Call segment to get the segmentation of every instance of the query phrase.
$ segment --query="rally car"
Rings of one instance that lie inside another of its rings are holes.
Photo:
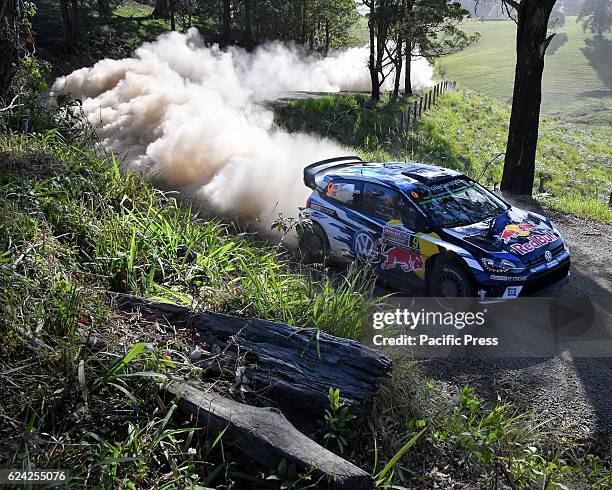
[[[512,206],[460,172],[436,166],[414,163],[378,163],[364,162],[358,157],[339,157],[315,163],[304,168],[304,183],[313,190],[304,208],[308,224],[300,239],[300,248],[306,260],[317,261],[329,256],[367,263],[389,283],[403,289],[421,288],[435,297],[470,297],[510,299],[530,295],[561,286],[569,280],[570,252],[559,231],[548,218]]]

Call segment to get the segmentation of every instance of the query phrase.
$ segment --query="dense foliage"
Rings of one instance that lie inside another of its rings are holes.
[[[577,22],[582,22],[583,28],[586,32],[587,29],[594,33],[601,41],[606,33],[612,31],[612,2],[609,0],[585,0],[578,14]]]

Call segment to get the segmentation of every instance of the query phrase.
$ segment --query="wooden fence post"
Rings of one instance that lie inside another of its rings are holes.
[[[417,102],[415,99],[414,104],[414,121],[416,124],[417,117],[418,119],[417,110]]]
[[[423,111],[423,96],[419,97],[419,116],[421,116]]]

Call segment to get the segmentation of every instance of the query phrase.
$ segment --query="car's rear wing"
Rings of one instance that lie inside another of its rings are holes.
[[[323,171],[328,170],[332,168],[336,168],[359,164],[364,164],[363,160],[357,156],[346,156],[342,157],[338,157],[324,160],[311,164],[304,168],[304,184],[314,190],[316,187],[316,175]]]

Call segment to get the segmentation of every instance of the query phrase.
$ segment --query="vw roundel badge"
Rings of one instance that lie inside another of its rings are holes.
[[[358,259],[365,260],[372,260],[376,254],[376,245],[373,239],[370,234],[366,232],[361,231],[356,233],[353,240],[353,250]]]
[[[547,250],[544,255],[546,261],[550,262],[552,259],[552,253],[548,250]]]

